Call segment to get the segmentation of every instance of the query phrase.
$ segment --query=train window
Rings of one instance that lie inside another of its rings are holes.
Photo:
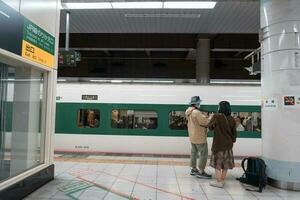
[[[100,124],[100,114],[99,110],[93,109],[81,109],[78,111],[77,120],[77,126],[80,128],[98,128]]]
[[[250,131],[261,132],[261,113],[257,112],[235,112],[232,114],[235,119],[237,126],[237,131]]]
[[[112,110],[111,119],[111,127],[113,128],[134,129],[155,129],[157,128],[157,124],[158,116],[156,112],[152,111],[129,110]]]
[[[187,128],[187,121],[185,116],[185,112],[183,111],[171,111],[169,114],[169,128],[173,130],[186,130]]]

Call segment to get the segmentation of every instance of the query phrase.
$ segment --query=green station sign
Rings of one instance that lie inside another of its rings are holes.
[[[0,48],[11,52],[21,56],[32,61],[46,66],[52,68],[55,66],[55,37],[26,18],[18,12],[0,0]]]

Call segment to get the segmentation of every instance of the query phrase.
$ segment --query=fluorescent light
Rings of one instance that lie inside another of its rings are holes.
[[[219,81],[211,80],[210,83],[213,84],[220,84],[224,85],[229,84],[244,85],[258,85],[262,83],[259,81]]]
[[[165,1],[167,2],[159,1],[139,1],[137,2],[95,2],[83,3],[85,2],[77,3],[63,3],[62,6],[66,9],[212,9],[215,7],[216,3],[215,1]]]
[[[133,83],[174,83],[174,81],[162,80],[133,80]]]
[[[111,81],[108,80],[90,80],[90,82],[105,82],[106,83]]]
[[[112,9],[112,7],[111,3],[107,2],[103,2],[99,3],[95,2],[91,2],[87,3],[64,3],[63,6],[67,8],[65,9]]]
[[[4,12],[0,10],[0,14],[1,14],[6,17],[9,18],[10,18],[10,16]]]
[[[164,2],[163,8],[170,9],[213,9],[215,7],[216,3],[217,2],[209,1],[171,1],[169,1]]]
[[[132,18],[200,18],[200,14],[174,14],[162,13],[160,14],[124,14],[125,17]]]
[[[109,82],[114,83],[123,83],[123,81],[121,80],[112,80]]]
[[[158,2],[152,1],[154,2],[111,2],[112,8],[119,9],[159,9],[163,8],[163,4],[162,2]]]

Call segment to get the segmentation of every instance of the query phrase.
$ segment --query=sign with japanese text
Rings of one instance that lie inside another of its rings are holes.
[[[18,12],[0,0],[0,48],[11,52],[21,56],[32,61],[43,65],[52,68],[55,66],[55,37],[50,34],[26,18]]]
[[[23,35],[22,48],[22,57],[24,57],[30,60],[44,65],[49,67],[53,67],[54,65],[54,60],[55,42],[55,38],[51,35],[30,21],[26,19],[24,19]]]

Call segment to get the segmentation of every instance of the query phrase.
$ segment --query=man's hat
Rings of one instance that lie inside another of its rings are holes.
[[[193,96],[191,99],[190,103],[188,104],[191,105],[196,105],[200,104],[202,100],[201,100],[199,96]]]

